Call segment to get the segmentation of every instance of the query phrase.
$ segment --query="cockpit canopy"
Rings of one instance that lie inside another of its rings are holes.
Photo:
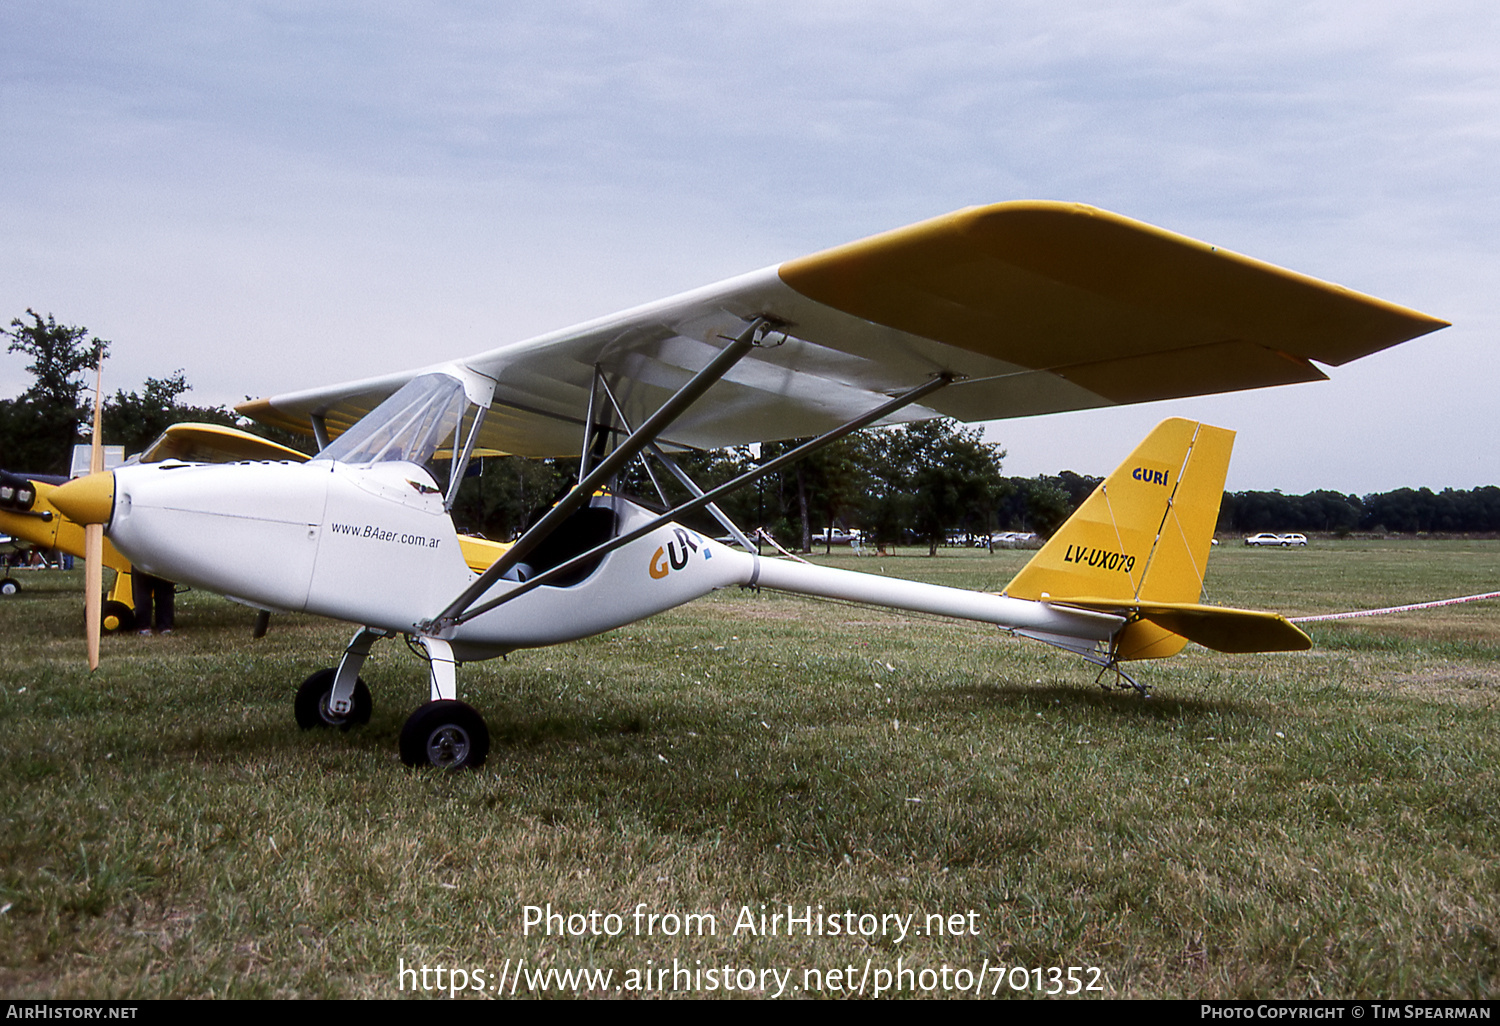
[[[465,408],[469,405],[462,380],[449,374],[430,373],[412,379],[320,452],[315,458],[351,464],[369,464],[388,461],[403,461],[425,466],[443,448],[452,449]]]

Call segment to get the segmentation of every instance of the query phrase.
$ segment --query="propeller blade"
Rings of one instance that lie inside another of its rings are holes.
[[[102,625],[102,576],[103,524],[93,523],[85,526],[85,582],[86,626],[89,669],[96,670],[99,664],[100,640]]]
[[[98,669],[102,623],[103,523],[94,522],[85,525],[85,575],[86,627],[89,668],[91,672]],[[101,351],[96,362],[96,386],[94,400],[90,463],[90,476],[100,474],[104,469],[102,445],[102,367],[103,355]]]

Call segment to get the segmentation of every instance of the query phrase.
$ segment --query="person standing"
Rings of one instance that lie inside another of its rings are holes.
[[[136,567],[132,571],[132,593],[138,634],[143,635],[157,634],[171,634],[174,627],[175,614],[174,605],[175,583],[150,574]]]

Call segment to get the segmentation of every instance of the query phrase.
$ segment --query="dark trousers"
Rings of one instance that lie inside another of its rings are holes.
[[[135,610],[135,621],[138,631],[153,628],[158,632],[174,629],[174,583],[146,573],[137,568],[132,571],[132,594]]]

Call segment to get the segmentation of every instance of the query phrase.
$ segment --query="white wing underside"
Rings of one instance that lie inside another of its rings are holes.
[[[911,421],[946,415],[969,422],[1107,405],[1109,401],[1048,373],[1029,370],[855,318],[802,297],[780,281],[774,268],[575,328],[504,347],[457,362],[497,383],[479,445],[528,456],[577,455],[595,367],[599,366],[631,424],[639,424],[714,356],[725,340],[739,336],[758,316],[769,315],[788,325],[786,343],[753,352],[671,427],[662,440],[669,445],[708,449],[751,442],[812,435],[830,429],[947,370],[965,378],[925,404],[907,407],[892,420]],[[305,422],[315,412],[351,423],[416,375],[453,366],[443,363],[405,373],[273,397],[274,408]],[[811,340],[844,341],[848,349]]]

